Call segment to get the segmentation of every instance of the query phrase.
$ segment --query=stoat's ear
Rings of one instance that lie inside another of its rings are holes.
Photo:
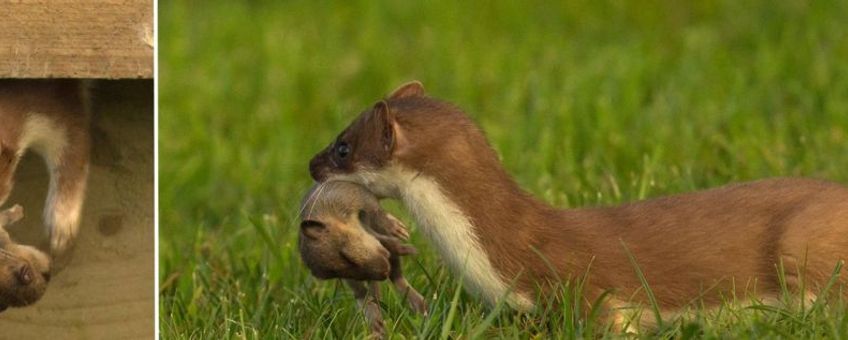
[[[381,100],[373,107],[373,117],[379,134],[381,147],[387,152],[391,152],[394,149],[396,141],[396,116],[390,109],[387,102],[385,100]]]
[[[420,81],[415,80],[404,84],[392,92],[388,99],[398,99],[410,97],[424,96],[425,94],[423,85]]]

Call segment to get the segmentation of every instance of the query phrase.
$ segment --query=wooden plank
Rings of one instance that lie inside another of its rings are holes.
[[[153,2],[148,0],[0,0],[0,78],[153,78]]]

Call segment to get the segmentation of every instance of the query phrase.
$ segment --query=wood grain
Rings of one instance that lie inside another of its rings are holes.
[[[0,0],[0,78],[153,78],[153,56],[154,50],[152,0]]]

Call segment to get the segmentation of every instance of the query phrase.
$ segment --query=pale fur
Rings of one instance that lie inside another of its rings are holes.
[[[25,121],[22,135],[18,147],[19,156],[22,156],[25,151],[30,148],[42,155],[51,171],[53,170],[59,161],[63,151],[67,145],[67,138],[66,131],[58,126],[57,124],[45,116],[38,114],[28,114]]]
[[[67,146],[67,132],[49,118],[41,114],[31,113],[26,116],[23,132],[18,147],[19,157],[28,149],[32,149],[44,158],[50,175],[48,195],[44,212],[44,220],[49,222],[56,229],[47,231],[60,237],[54,237],[53,240],[62,243],[67,242],[77,234],[78,227],[76,223],[79,219],[84,199],[84,190],[76,191],[72,197],[67,197],[63,200],[58,199],[59,182],[54,174]],[[61,245],[51,245],[55,248]]]
[[[488,304],[495,305],[499,299],[506,297],[506,302],[515,309],[527,311],[534,308],[533,302],[525,296],[511,291],[508,283],[498,275],[487,254],[480,244],[472,224],[457,205],[446,196],[436,180],[393,164],[378,171],[362,170],[350,175],[333,175],[332,179],[341,179],[356,182],[369,188],[378,196],[400,199],[410,211],[428,239],[436,245],[452,269],[463,277],[463,285],[470,291],[484,299]]]
[[[63,248],[76,237],[79,227],[78,220],[79,222],[85,196],[85,189],[75,191],[72,195],[68,196],[63,200],[57,198],[58,193],[57,186],[54,182],[55,181],[51,176],[50,187],[47,201],[48,206],[44,209],[44,221],[51,221],[54,229],[49,231],[53,236],[51,239],[51,249],[59,249]],[[85,182],[79,185],[85,186]]]

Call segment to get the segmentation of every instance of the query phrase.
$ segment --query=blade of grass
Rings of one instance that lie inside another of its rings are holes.
[[[659,307],[655,296],[649,285],[647,280],[644,274],[638,264],[635,258],[626,245],[623,240],[620,239],[620,242],[630,262],[633,267],[636,274],[639,279],[642,286],[648,298],[656,320],[658,329],[662,329],[663,322]]]
[[[459,297],[462,290],[463,280],[460,278],[458,283],[453,297],[450,304],[450,308],[447,316],[442,327],[440,338],[441,340],[445,340],[449,337],[452,324],[454,318],[455,318],[459,303]]]

